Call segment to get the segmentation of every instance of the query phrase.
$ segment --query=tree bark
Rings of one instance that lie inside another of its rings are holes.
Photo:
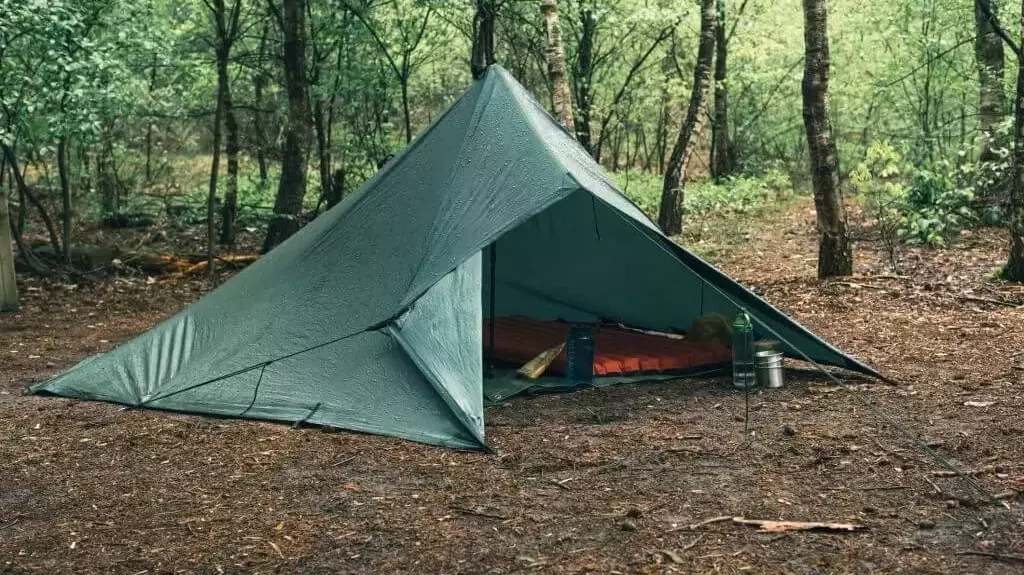
[[[803,0],[805,32],[805,68],[802,88],[803,100],[803,115],[810,156],[813,187],[819,234],[818,277],[823,278],[851,275],[853,266],[852,252],[848,235],[837,166],[837,149],[833,139],[829,113],[828,91],[829,73],[829,52],[827,23],[826,0]]]
[[[734,153],[730,137],[728,114],[728,91],[727,74],[728,36],[726,28],[725,0],[718,0],[715,35],[716,40],[714,107],[712,134],[711,159],[711,171],[714,178],[719,179],[729,175],[734,171],[735,164]]]
[[[7,194],[4,190],[3,183],[4,173],[6,169],[6,157],[0,157],[0,312],[17,310],[19,306],[12,244],[13,240]]]
[[[212,148],[212,155],[207,202],[207,252],[208,264],[207,273],[211,275],[214,273],[215,245],[216,237],[216,203],[220,165],[220,154],[222,125],[225,103],[226,75],[222,76],[218,72],[218,85],[215,112],[213,123]]]
[[[476,8],[473,24],[473,43],[471,53],[471,71],[474,79],[480,78],[486,71],[488,66],[495,63],[494,48],[494,36],[497,5],[494,0],[476,0],[475,4]]]
[[[975,0],[975,20],[976,24],[975,53],[979,82],[979,128],[980,132],[979,173],[979,197],[983,199],[992,199],[1005,180],[998,177],[1002,170],[994,169],[1001,159],[996,151],[1007,146],[1005,138],[1000,136],[998,129],[1004,118],[1005,111],[1004,78],[1005,63],[1003,42],[996,31],[998,12],[998,4],[989,0]],[[983,2],[988,4],[986,11]]]
[[[306,155],[310,138],[309,92],[306,71],[305,44],[305,26],[306,0],[283,0],[280,10],[274,5],[275,16],[283,34],[283,60],[285,85],[288,101],[287,114],[285,120],[281,175],[272,218],[269,224],[262,251],[266,253],[295,233],[300,228],[299,217],[306,189],[307,167]]]
[[[72,200],[69,175],[68,170],[68,142],[66,136],[59,139],[57,150],[57,160],[62,202],[62,235],[63,251],[62,255],[64,263],[70,264],[70,242],[72,223]]]
[[[1010,243],[1008,260],[1003,272],[1003,278],[1009,281],[1024,282],[1024,60],[1018,55],[1018,75],[1016,87],[1016,107],[1015,114],[1013,167],[1014,175],[1010,193],[1009,212]],[[1024,25],[1024,0],[1021,2],[1021,24]],[[1024,28],[1021,28],[1021,42],[1020,46],[1024,46]]]
[[[987,13],[981,6],[986,1],[993,17],[998,17],[998,4],[987,0],[975,0],[975,16],[976,26],[975,53],[979,79],[979,126],[982,134],[979,161],[984,162],[995,161],[998,157],[995,150],[1006,145],[998,137],[996,129],[1003,120],[1005,111],[1005,100],[1003,88],[1005,60],[1003,42],[996,32],[994,24]]]
[[[235,225],[238,209],[239,135],[238,123],[233,104],[228,71],[229,52],[226,48],[218,64],[218,83],[222,88],[221,104],[223,108],[223,116],[226,141],[226,153],[227,167],[225,196],[221,211],[220,243],[226,245],[234,245],[236,235]]]
[[[545,24],[547,72],[552,93],[555,115],[563,126],[575,137],[575,128],[571,92],[566,73],[565,55],[561,35],[558,10],[556,0],[542,0],[541,9]]]
[[[255,103],[255,109],[253,113],[253,128],[261,189],[266,186],[268,178],[268,171],[266,153],[266,138],[262,111],[264,90],[267,83],[267,74],[264,68],[267,39],[269,32],[269,24],[265,23],[262,28],[259,47],[257,66],[257,72],[253,74],[252,80],[253,84],[253,95]]]
[[[577,68],[574,78],[574,82],[578,117],[575,123],[577,127],[577,138],[580,144],[593,156],[591,127],[592,107],[593,54],[594,37],[596,33],[596,21],[592,10],[582,4],[580,10],[581,31],[578,39]]]
[[[711,67],[714,54],[716,13],[715,0],[701,0],[701,17],[699,46],[694,71],[694,78],[687,112],[672,151],[665,173],[663,188],[659,209],[659,226],[666,235],[679,235],[682,231],[683,201],[683,188],[685,184],[686,171],[693,151],[692,140],[700,134],[703,126],[703,111],[711,78]]]

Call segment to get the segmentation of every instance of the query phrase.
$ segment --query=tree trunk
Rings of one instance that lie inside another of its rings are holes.
[[[310,139],[309,112],[309,95],[305,56],[305,28],[306,0],[283,0],[277,19],[283,33],[283,59],[285,86],[288,100],[287,114],[285,120],[281,175],[274,208],[274,213],[269,225],[262,251],[266,253],[295,233],[300,227],[298,217],[301,211],[306,186],[307,166],[306,153]]]
[[[266,138],[262,111],[264,90],[267,82],[267,74],[264,69],[266,48],[269,24],[265,23],[262,29],[259,47],[259,52],[257,64],[258,71],[252,76],[255,106],[253,113],[253,124],[257,161],[259,169],[260,185],[262,189],[267,185],[268,173],[266,153]]]
[[[481,77],[486,71],[488,66],[495,63],[494,48],[494,41],[495,23],[497,6],[494,0],[476,0],[475,4],[476,8],[473,24],[473,42],[471,54],[471,71],[474,79]]]
[[[229,53],[225,49],[218,65],[218,84],[222,86],[222,100],[224,125],[226,140],[226,155],[227,165],[225,198],[221,210],[221,220],[220,243],[226,245],[234,245],[236,234],[235,225],[238,208],[239,132],[231,91],[228,70]]]
[[[72,222],[72,202],[69,173],[68,172],[68,142],[66,137],[61,137],[58,143],[57,152],[57,160],[62,202],[62,226],[63,260],[65,264],[70,264],[70,242]]]
[[[983,3],[987,3],[993,19],[998,17],[998,4],[989,0],[975,0],[975,19],[976,25],[975,54],[979,80],[979,122],[980,138],[979,167],[981,171],[979,181],[979,196],[983,198],[991,198],[1003,182],[999,181],[991,165],[985,167],[985,163],[996,163],[1000,160],[997,150],[1006,146],[1005,138],[999,137],[998,128],[1003,119],[1005,111],[1004,80],[1004,51],[1003,42],[996,32],[996,25],[983,7]]]
[[[828,89],[829,69],[829,53],[827,23],[826,0],[803,0],[805,27],[805,67],[802,90],[803,98],[803,115],[811,163],[811,173],[819,234],[818,277],[823,278],[852,274],[853,260],[847,229],[837,166],[837,153],[829,117]]]
[[[17,310],[19,306],[12,244],[13,240],[7,194],[4,190],[3,185],[4,173],[6,169],[6,157],[0,157],[0,312]]]
[[[154,126],[152,120],[147,120],[145,142],[145,178],[147,184],[152,182],[152,166],[153,132]],[[156,88],[157,72],[157,55],[154,51],[149,81],[148,93],[151,98]]]
[[[327,209],[329,209],[341,202],[344,197],[346,172],[345,172],[344,168],[336,169],[331,179],[332,186],[330,192],[326,198]]]
[[[1014,175],[1011,187],[1009,207],[1009,224],[1011,237],[1008,260],[1003,272],[1003,278],[1009,281],[1024,282],[1024,58],[1018,57],[1018,75],[1016,89],[1016,98],[1013,165]],[[1021,24],[1024,25],[1024,0],[1021,4]],[[1024,46],[1024,28],[1021,28],[1020,37]]]
[[[728,114],[727,53],[728,55],[725,9],[725,0],[718,0],[718,4],[715,33],[716,37],[715,76],[714,101],[714,113],[712,131],[711,162],[711,172],[713,177],[717,179],[730,175],[734,170],[735,163],[734,154],[730,138]]]
[[[209,180],[207,203],[207,254],[208,262],[207,273],[212,276],[214,272],[216,225],[215,215],[216,211],[216,203],[220,165],[220,153],[222,124],[225,105],[225,94],[227,79],[226,73],[222,75],[218,69],[218,83],[217,96],[213,126],[212,159]]]
[[[563,126],[575,137],[575,129],[571,93],[566,73],[565,55],[561,35],[558,10],[556,0],[542,0],[541,8],[545,23],[546,47],[546,54],[548,77],[552,93],[555,115]]]
[[[703,125],[703,110],[711,78],[711,67],[714,54],[716,13],[715,0],[701,0],[701,18],[699,47],[695,65],[693,86],[686,115],[675,143],[666,169],[661,200],[659,208],[659,225],[666,235],[677,235],[682,232],[683,194],[686,172],[693,151],[692,140],[701,133]]]
[[[54,253],[63,253],[57,229],[45,206],[28,186],[24,179],[24,174],[18,167],[14,149],[0,142],[0,148],[4,153],[7,161],[10,165],[14,182],[19,190],[20,197],[24,198],[23,203],[30,203],[35,207],[47,230]]]
[[[591,129],[592,101],[591,95],[593,74],[593,44],[596,31],[596,21],[591,8],[581,7],[580,15],[581,25],[581,32],[578,41],[577,68],[574,80],[578,118],[575,123],[577,127],[577,138],[580,144],[593,156]]]
[[[317,146],[321,193],[321,201],[327,201],[332,192],[332,162],[331,151],[328,142],[328,128],[326,120],[326,112],[320,99],[316,99],[314,105],[313,120]]]

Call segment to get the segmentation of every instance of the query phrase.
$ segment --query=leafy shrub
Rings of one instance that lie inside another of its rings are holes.
[[[770,169],[760,176],[743,176],[731,177],[718,182],[708,179],[687,182],[684,192],[684,216],[690,230],[697,223],[696,233],[698,242],[703,232],[707,217],[713,214],[736,215],[757,213],[771,203],[786,200],[795,195],[789,176],[781,170]],[[614,179],[630,199],[652,218],[657,217],[664,179],[660,174],[631,171],[613,174]]]
[[[957,167],[945,159],[925,168],[915,168],[906,164],[900,151],[887,142],[874,142],[869,148],[865,159],[851,173],[851,182],[861,196],[862,206],[874,221],[875,232],[890,256],[890,263],[896,268],[898,244],[900,240],[913,244],[940,246],[961,230],[979,222],[979,216],[972,206],[975,197],[973,184],[974,180],[972,166],[967,164]]]
[[[964,185],[963,170],[956,170],[948,160],[942,160],[930,169],[918,169],[913,175],[913,180],[907,194],[906,205],[903,221],[903,232],[908,242],[935,245],[945,245],[946,240],[963,229],[976,223],[979,219],[971,206],[974,199],[974,189],[972,185]]]

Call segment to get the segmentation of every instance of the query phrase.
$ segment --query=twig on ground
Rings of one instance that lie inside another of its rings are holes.
[[[935,491],[935,493],[941,495],[943,492],[935,483],[926,477],[924,479]]]
[[[453,510],[463,514],[495,519],[505,521],[510,519],[510,517],[502,515],[479,511],[473,509],[457,507],[452,507]]]
[[[988,298],[964,295],[954,295],[956,299],[981,303],[986,303],[1004,306],[1012,308],[1017,308],[1022,307],[1020,304]]]
[[[961,475],[967,475],[974,476],[995,471],[996,466],[989,465],[978,469],[971,470],[961,473],[960,472],[943,470],[939,471],[934,471],[930,474],[934,477],[953,477]]]
[[[347,458],[339,461],[331,465],[331,467],[336,467],[344,464],[356,459],[357,455],[353,455],[353,456]]]
[[[689,550],[696,546],[705,536],[705,534],[701,534],[695,539],[690,543],[685,546],[681,549],[681,553]]]
[[[1024,556],[975,551],[960,551],[955,553],[958,555],[962,555],[987,557],[995,559],[1024,563]]]

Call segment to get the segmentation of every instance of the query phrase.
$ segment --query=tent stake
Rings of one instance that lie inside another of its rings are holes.
[[[300,420],[295,422],[292,426],[292,429],[297,429],[303,424],[307,421],[318,411],[322,404],[323,403],[317,403],[307,415]]]

